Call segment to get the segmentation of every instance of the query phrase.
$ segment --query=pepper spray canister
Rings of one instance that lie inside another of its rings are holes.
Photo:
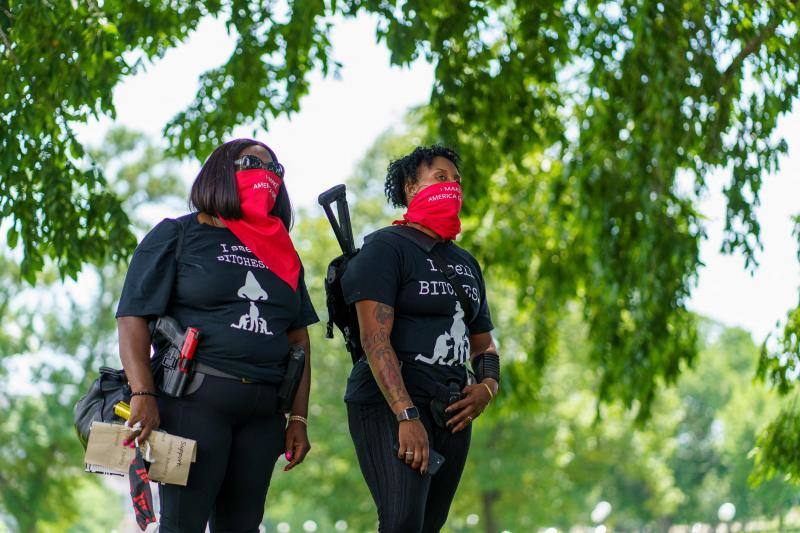
[[[114,413],[121,418],[126,419],[124,420],[129,420],[131,415],[130,406],[128,403],[121,401],[114,405]]]

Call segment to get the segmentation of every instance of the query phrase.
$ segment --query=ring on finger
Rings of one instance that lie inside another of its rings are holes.
[[[412,456],[414,455],[414,451],[406,451],[405,454],[407,456]]]

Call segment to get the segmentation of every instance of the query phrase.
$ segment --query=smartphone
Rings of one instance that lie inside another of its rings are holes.
[[[431,475],[435,475],[439,470],[445,461],[444,457],[432,448],[429,448],[429,458],[427,474]],[[396,457],[399,451],[399,444],[395,443],[393,449]]]

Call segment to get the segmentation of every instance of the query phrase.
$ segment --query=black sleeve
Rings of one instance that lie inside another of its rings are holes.
[[[300,304],[298,316],[287,329],[290,331],[306,327],[319,321],[318,315],[316,313],[309,295],[304,279],[304,272],[301,270],[298,286],[297,290],[300,298]]]
[[[164,315],[172,292],[176,269],[175,251],[179,234],[178,222],[170,219],[165,219],[153,228],[144,238],[136,249],[131,260],[116,313],[116,317],[129,316],[151,317]]]
[[[480,287],[480,303],[477,315],[468,326],[470,334],[476,334],[488,332],[494,329],[487,300],[486,292],[486,288],[483,276],[477,261],[474,262],[478,275],[478,279]]]
[[[366,243],[359,253],[349,262],[342,280],[343,292],[347,305],[363,300],[373,300],[394,307],[399,286],[401,282],[401,257],[399,251],[391,245],[377,238]]]

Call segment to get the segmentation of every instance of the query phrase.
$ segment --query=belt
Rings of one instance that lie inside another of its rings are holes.
[[[214,368],[200,362],[195,362],[194,369],[195,372],[207,375],[239,381],[239,382],[248,384],[255,383],[261,383],[258,381],[236,376]]]

